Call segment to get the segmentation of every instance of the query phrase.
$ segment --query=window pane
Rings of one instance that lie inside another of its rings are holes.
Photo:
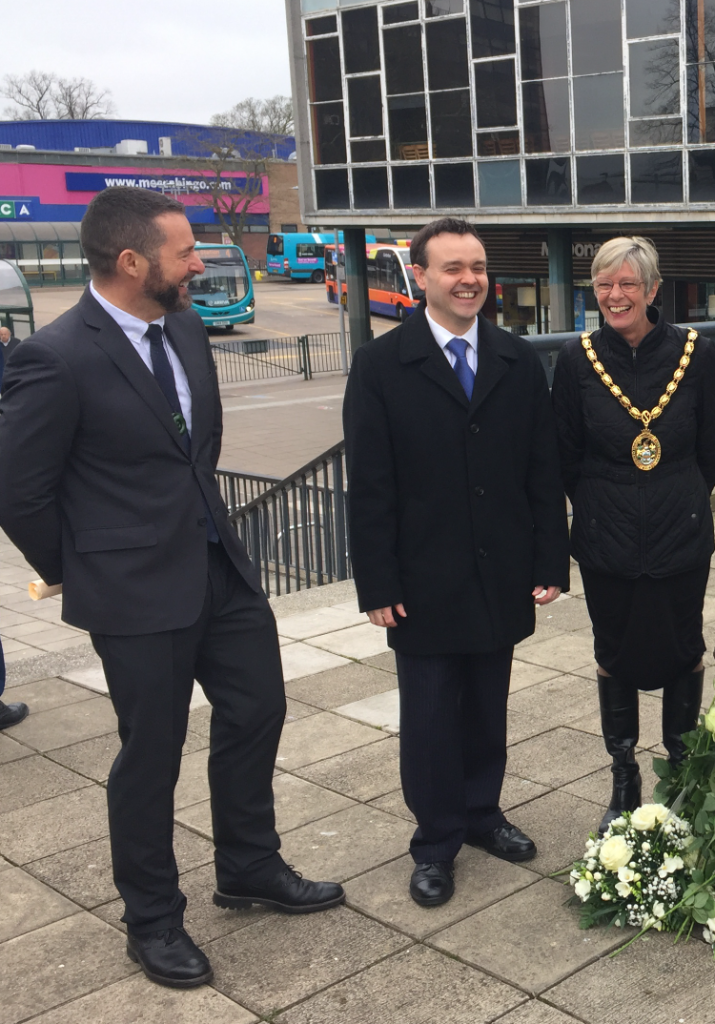
[[[315,170],[317,209],[348,209],[350,204],[349,195],[347,170]]]
[[[715,202],[715,153],[711,150],[703,150],[699,151],[690,151],[689,159],[690,201],[695,202]]]
[[[372,141],[354,142],[351,143],[351,153],[352,161],[356,163],[361,163],[383,161],[386,159],[386,145],[384,140],[370,140]]]
[[[343,103],[330,103],[312,107],[315,153],[314,160],[315,164],[322,164],[345,163],[347,159],[343,107]]]
[[[581,150],[622,148],[624,144],[623,80],[622,73],[577,77],[573,79],[575,131],[575,148]]]
[[[401,27],[384,31],[385,76],[388,94],[419,92],[424,89],[421,37],[421,29],[419,25]]]
[[[330,17],[317,18],[306,21],[306,34],[309,36],[320,35],[337,32],[337,20],[335,16],[328,16]]]
[[[686,0],[686,27],[687,59],[690,63],[715,61],[715,0]],[[699,10],[702,10],[703,18],[699,20]]]
[[[387,168],[354,168],[352,172],[353,180],[354,206],[359,209],[383,209],[389,206],[387,178]]]
[[[429,178],[429,168],[425,166],[415,166],[413,167],[394,167],[392,171],[393,185],[393,200],[395,208],[422,208],[431,206]]]
[[[630,45],[630,93],[631,117],[678,113],[680,108],[679,76],[680,72],[679,51],[679,44],[677,40],[664,40],[645,43],[635,43]]]
[[[520,166],[518,161],[500,161],[491,163],[482,163],[478,165],[480,193],[479,200],[481,206],[522,206],[521,191]]]
[[[692,66],[687,68],[688,110],[688,141],[692,143],[710,143],[715,142],[715,65],[711,63]]]
[[[470,0],[472,44],[472,54],[474,58],[496,56],[515,53],[514,0]]]
[[[382,101],[379,75],[348,80],[348,92],[350,104],[350,133],[352,137],[371,136],[378,136],[383,135]]]
[[[304,14],[319,10],[332,9],[337,8],[337,0],[301,0],[301,10]]]
[[[391,157],[396,160],[427,159],[428,153],[425,99],[423,95],[391,97],[388,101],[388,109],[391,143]]]
[[[469,85],[466,30],[466,21],[462,18],[428,25],[426,31],[429,86],[430,90],[456,88]]]
[[[602,205],[625,202],[625,188],[624,157],[619,155],[579,157],[577,161],[577,176],[578,202],[583,205]]]
[[[431,18],[454,14],[462,13],[464,8],[464,4],[463,0],[426,0],[426,17]]]
[[[621,19],[620,0],[571,0],[572,57],[574,73],[583,74],[622,70]]]
[[[524,115],[525,147],[527,153],[568,151],[570,147],[569,108],[568,83],[565,79],[530,83],[522,85]]]
[[[433,157],[440,158],[471,156],[473,152],[471,107],[469,89],[442,93],[431,94],[430,100],[433,149]]]
[[[571,180],[570,161],[565,159],[526,160],[527,205],[531,206],[554,205],[571,205]]]
[[[515,66],[512,60],[475,63],[474,68],[477,110],[477,123],[480,128],[509,126],[517,124],[515,74]]]
[[[340,61],[339,42],[337,37],[307,42],[309,91],[311,101],[318,102],[336,99],[342,99],[342,90]]]
[[[475,203],[473,164],[436,164],[434,168],[436,200],[437,207],[464,207],[473,208]]]
[[[568,75],[566,31],[566,3],[557,3],[543,6],[523,9],[520,13],[520,33],[523,80],[549,78]]]
[[[681,144],[682,140],[682,119],[664,119],[640,121],[631,121],[629,130],[631,146],[651,146]]]
[[[518,131],[499,133],[495,132],[479,133],[477,137],[477,151],[479,156],[494,156],[519,154],[520,150],[520,143]]]
[[[419,11],[417,2],[399,4],[383,8],[383,23],[388,24],[414,20],[419,19]]]
[[[379,43],[376,8],[372,7],[342,13],[343,43],[345,70],[347,74],[366,72],[380,69]]]
[[[626,0],[627,26],[627,35],[630,38],[680,32],[680,9],[679,0]]]
[[[680,153],[661,153],[631,154],[631,191],[633,203],[657,203],[682,202],[682,163]]]

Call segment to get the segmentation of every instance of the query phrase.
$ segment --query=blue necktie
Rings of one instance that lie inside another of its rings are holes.
[[[176,388],[175,378],[171,364],[164,347],[163,330],[158,324],[150,324],[147,329],[146,334],[150,342],[150,349],[153,373],[157,382],[169,405],[179,436],[180,441],[187,455],[190,455],[190,437],[182,411]],[[201,492],[206,514],[207,537],[210,542],[217,543],[219,539],[214,521],[205,498]]]
[[[448,343],[446,347],[455,357],[456,361],[453,367],[458,379],[464,390],[469,400],[471,400],[475,379],[475,374],[469,365],[466,356],[468,344],[463,338],[454,337]]]

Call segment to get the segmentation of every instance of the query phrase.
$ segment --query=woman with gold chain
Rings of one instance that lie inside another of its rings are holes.
[[[709,496],[715,482],[715,345],[697,333],[667,324],[652,305],[660,283],[657,252],[650,241],[637,237],[616,237],[601,246],[592,264],[592,281],[605,326],[566,343],[558,358],[552,394],[558,424],[564,485],[573,507],[572,554],[580,566],[593,631],[603,735],[608,753],[612,756],[613,792],[600,831],[625,810],[633,810],[641,801],[641,781],[635,751],[639,736],[638,691],[663,689],[662,736],[671,762],[678,763],[685,753],[682,734],[696,726],[702,698],[704,645],[702,611],[714,542]]]

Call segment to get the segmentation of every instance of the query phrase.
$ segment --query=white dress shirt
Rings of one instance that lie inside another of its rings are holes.
[[[149,324],[114,305],[99,293],[91,280],[89,287],[92,295],[118,325],[136,350],[144,363],[153,375],[150,342],[146,334]],[[189,435],[191,434],[192,420],[192,399],[187,377],[179,358],[164,334],[164,347],[173,371],[178,398]],[[163,316],[151,322],[159,325],[163,332],[165,317]]]
[[[446,347],[453,337],[461,338],[467,343],[466,356],[468,364],[472,370],[476,374],[478,362],[478,323],[477,319],[471,327],[464,335],[455,335],[440,325],[431,317],[428,306],[425,310],[427,320],[433,335],[453,369],[456,362],[456,357]]]

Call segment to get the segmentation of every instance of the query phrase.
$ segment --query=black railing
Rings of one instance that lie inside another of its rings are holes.
[[[218,468],[215,473],[223,499],[230,514],[247,505],[276,484],[280,482],[281,478],[262,474],[255,474],[238,471],[224,470]]]
[[[339,332],[324,334],[280,337],[268,339],[212,341],[211,346],[220,384],[302,375],[305,380],[310,380],[315,373],[340,372],[343,368]],[[348,369],[350,357],[350,340],[348,334],[346,340]]]
[[[352,575],[348,547],[346,499],[345,446],[342,440],[312,462],[270,488],[247,504],[232,511],[230,517],[252,560],[261,574],[263,586],[268,595],[286,593],[347,579]]]

